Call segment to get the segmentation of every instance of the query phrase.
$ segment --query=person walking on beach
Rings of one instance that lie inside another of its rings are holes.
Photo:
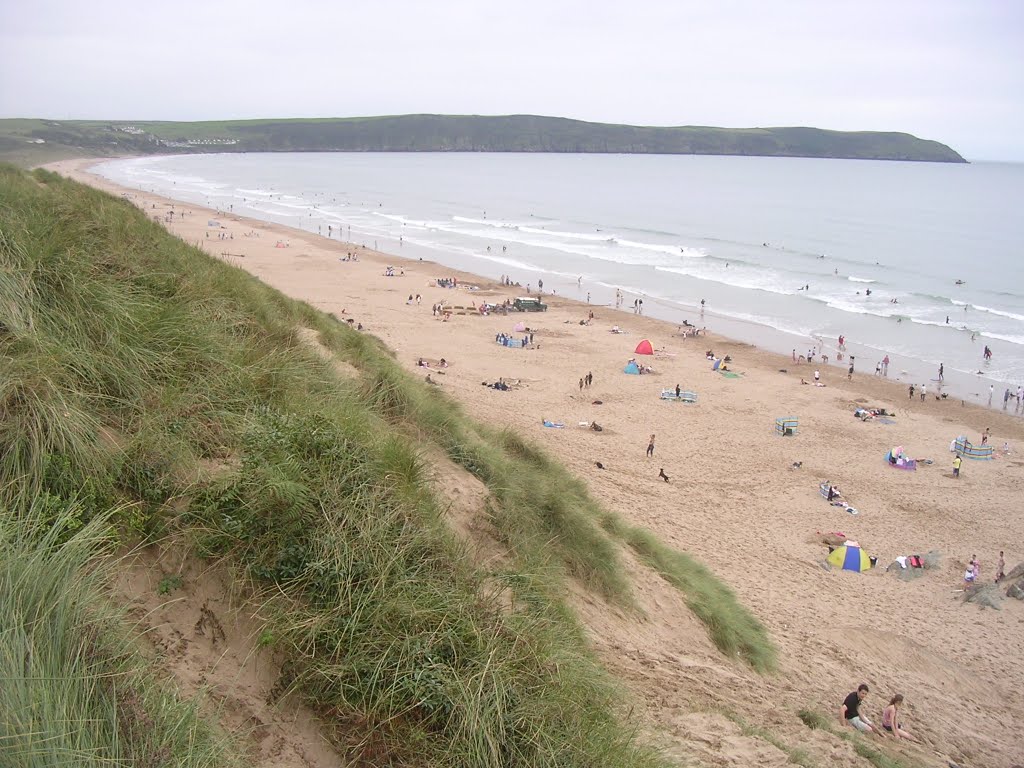
[[[882,361],[882,367],[883,376],[887,377],[889,364],[890,363],[889,356],[886,354]]]
[[[543,280],[539,278],[538,283],[538,290],[539,294],[543,294]]]
[[[646,450],[646,456],[649,458],[653,456],[655,448],[655,435],[651,434],[650,438],[649,443]]]
[[[941,362],[938,371],[938,380],[941,384],[944,380],[944,364]]]
[[[953,478],[959,478],[960,474],[960,470],[962,463],[962,459],[959,453],[957,453],[953,461]]]
[[[926,384],[922,383],[920,390],[920,399],[923,403],[924,402],[926,398]]]
[[[999,556],[997,566],[997,570],[995,578],[996,583],[1000,582],[1005,576],[1005,564],[1004,553],[1002,550],[999,552]]]
[[[584,379],[582,376],[579,381],[579,389],[581,393],[584,387]]]
[[[989,389],[988,402],[988,406],[991,407],[992,405],[993,398],[994,392],[994,385],[990,385]]]
[[[852,362],[850,363],[848,370],[848,380],[852,381],[852,376],[854,372],[854,366]]]
[[[915,392],[915,385],[910,383],[909,388],[909,398],[912,402]]]

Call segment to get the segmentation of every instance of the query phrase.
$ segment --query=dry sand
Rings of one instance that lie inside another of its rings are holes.
[[[780,652],[779,674],[762,677],[717,652],[676,591],[627,556],[646,617],[640,621],[581,593],[576,602],[598,655],[632,692],[637,707],[671,755],[709,765],[785,765],[788,757],[762,739],[745,734],[721,712],[734,712],[792,747],[803,747],[818,764],[861,765],[848,744],[806,729],[795,713],[805,706],[835,718],[844,696],[865,680],[873,690],[863,710],[877,721],[891,694],[905,694],[904,724],[925,742],[922,748],[901,746],[914,764],[1007,767],[1024,760],[1019,724],[1024,721],[1023,602],[1006,599],[998,611],[960,602],[964,565],[977,553],[983,580],[992,580],[998,550],[1005,550],[1008,569],[1024,559],[1022,496],[1024,429],[1020,418],[951,401],[909,401],[903,386],[858,373],[850,383],[836,368],[823,369],[824,387],[802,386],[814,368],[718,337],[682,339],[671,324],[551,297],[546,314],[501,315],[453,314],[447,323],[431,316],[431,304],[497,302],[524,293],[427,262],[409,262],[302,232],[118,187],[85,171],[91,160],[50,165],[58,172],[129,198],[162,222],[170,208],[190,213],[167,225],[171,232],[319,309],[356,320],[396,351],[400,361],[419,376],[418,357],[452,363],[432,377],[477,420],[511,426],[567,463],[603,504],[705,562],[766,625]],[[841,530],[878,558],[879,567],[864,574],[826,570],[821,534]],[[993,461],[965,461],[961,478],[952,478],[950,440],[962,433],[977,441],[987,426],[997,447],[1009,440],[1012,452]],[[941,551],[941,567],[906,582],[884,571],[897,555]],[[654,375],[630,376],[621,371],[643,337],[667,353],[644,359],[657,370]],[[936,462],[912,472],[890,469],[882,458],[892,444]],[[509,349],[493,341],[520,321],[535,329],[536,349]],[[860,514],[850,515],[819,497],[818,481],[837,483]],[[857,403],[896,410],[894,425],[852,418]],[[660,390],[678,384],[700,394],[696,406],[660,401]],[[703,353],[733,356],[734,380],[714,372]],[[774,435],[775,416],[799,416],[799,435],[787,438]],[[481,386],[500,377],[520,379],[524,386],[506,393]],[[460,289],[437,288],[434,277],[458,275]],[[218,218],[233,239],[219,240],[206,222]],[[655,456],[644,458],[649,434],[657,434]],[[566,429],[543,429],[541,418],[565,422]],[[591,371],[594,385],[581,393],[577,381]],[[576,426],[595,419],[606,429],[599,433]],[[405,274],[383,277],[387,263]],[[340,261],[349,252],[358,252],[359,262]],[[407,304],[408,295],[421,294],[421,304]],[[593,324],[578,324],[593,309]],[[662,466],[672,483],[657,479]],[[614,323],[627,333],[611,334]]]

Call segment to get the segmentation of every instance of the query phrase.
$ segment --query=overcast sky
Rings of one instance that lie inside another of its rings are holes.
[[[1024,159],[1024,0],[807,0],[632,0],[626,3],[597,0],[434,0],[333,0],[242,1],[0,0],[0,117],[197,120],[234,118],[355,116],[424,112],[474,114],[528,113],[647,125],[713,125],[735,127],[801,125],[847,130],[895,130],[942,141],[972,159]]]

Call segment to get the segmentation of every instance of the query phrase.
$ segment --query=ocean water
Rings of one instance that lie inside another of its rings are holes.
[[[987,405],[990,384],[995,389],[994,407],[1002,407],[1003,389],[1024,383],[1024,218],[1016,208],[1024,197],[1024,165],[993,163],[962,165],[810,159],[690,156],[398,153],[196,155],[117,160],[100,165],[98,173],[116,182],[190,202],[318,232],[412,258],[420,257],[490,277],[508,276],[533,290],[542,279],[545,291],[612,306],[617,288],[625,293],[624,312],[643,297],[645,314],[694,324],[783,353],[825,350],[835,362],[838,335],[844,335],[859,372],[868,373],[888,353],[890,378],[934,385],[941,362],[949,392]]]

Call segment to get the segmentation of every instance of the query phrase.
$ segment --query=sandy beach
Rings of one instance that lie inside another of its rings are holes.
[[[178,236],[292,296],[378,336],[413,374],[430,377],[476,419],[512,428],[564,462],[605,506],[699,559],[726,582],[766,626],[779,651],[779,673],[763,676],[720,654],[673,588],[632,559],[641,619],[582,594],[575,602],[599,658],[630,691],[654,738],[673,757],[712,766],[787,765],[787,754],[743,732],[730,713],[833,765],[863,765],[851,745],[809,730],[796,715],[806,707],[837,721],[842,699],[864,681],[872,687],[863,711],[876,722],[892,694],[904,694],[903,720],[922,745],[886,744],[916,765],[1008,768],[1024,760],[1019,724],[1024,717],[1023,601],[1004,598],[998,611],[962,602],[964,570],[973,555],[981,562],[980,580],[992,582],[1001,549],[1008,571],[1023,560],[1024,423],[1016,416],[966,404],[957,399],[909,398],[906,387],[862,371],[848,377],[834,366],[820,367],[822,387],[813,385],[815,367],[716,336],[713,318],[693,320],[711,332],[685,339],[674,324],[547,295],[548,312],[481,315],[474,307],[525,295],[525,290],[274,225],[122,188],[87,172],[92,160],[54,163],[49,169],[130,200]],[[877,559],[877,567],[862,574],[825,568],[824,535],[840,531]],[[987,428],[996,453],[991,461],[964,461],[960,478],[953,478],[951,440],[962,434],[979,445]],[[903,579],[885,570],[897,556],[939,552],[939,566]],[[908,456],[931,460],[911,472],[889,466],[884,457],[892,446],[905,446]],[[534,336],[529,348],[507,348],[494,340],[522,321]],[[838,486],[856,514],[827,502],[818,491],[822,480]],[[661,399],[661,391],[677,387],[698,394],[694,405]],[[778,436],[774,420],[787,415],[799,419],[796,436]],[[729,376],[713,370],[706,351],[731,358]],[[856,408],[884,407],[892,418],[855,419]],[[648,375],[627,375],[622,370],[631,357],[654,370]],[[508,392],[481,385],[501,379],[517,383]],[[655,355],[634,354],[642,339],[650,339]],[[437,287],[440,277],[457,277],[458,288]],[[452,310],[439,316],[431,309],[440,302]],[[564,428],[545,428],[541,420],[564,424]],[[645,455],[653,433],[654,456]]]

